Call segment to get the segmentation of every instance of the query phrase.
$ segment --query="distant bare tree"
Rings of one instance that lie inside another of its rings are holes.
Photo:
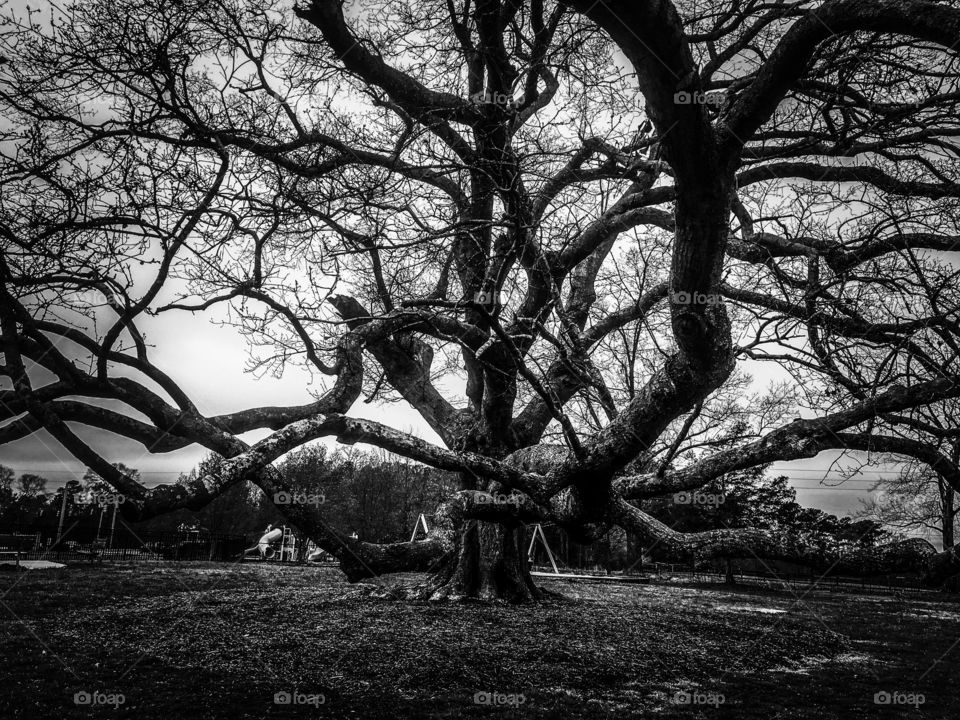
[[[24,473],[18,477],[16,483],[18,493],[28,497],[38,497],[44,495],[46,490],[47,479],[42,476],[30,473]]]
[[[960,405],[953,399],[937,402],[886,418],[890,426],[889,433],[899,437],[888,441],[916,447],[914,453],[901,453],[898,475],[879,481],[875,488],[880,494],[866,501],[861,514],[901,529],[924,529],[937,531],[945,550],[956,545],[955,532],[960,506],[957,496],[957,470],[960,464]],[[872,456],[866,466],[881,464],[895,456],[896,451]]]
[[[960,508],[956,503],[953,489],[941,479],[921,465],[906,468],[900,476],[879,481],[872,490],[871,496],[861,501],[863,506],[856,516],[877,521],[888,527],[901,531],[933,531],[939,536],[944,549],[952,548],[955,543],[956,518]]]

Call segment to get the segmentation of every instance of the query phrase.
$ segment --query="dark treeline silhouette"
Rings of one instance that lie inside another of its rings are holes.
[[[776,529],[793,534],[821,552],[849,552],[872,548],[895,539],[881,523],[871,520],[837,516],[815,508],[805,508],[796,502],[796,493],[786,476],[770,478],[765,475],[768,465],[728,474],[714,480],[695,492],[683,492],[670,496],[644,501],[643,510],[675,530],[687,532],[698,532],[751,526]],[[579,543],[562,529],[552,525],[544,527],[544,534],[554,556],[562,567],[584,570],[637,570],[645,562],[679,562],[667,547],[654,544],[645,546],[636,534],[615,527],[598,541],[590,544]],[[727,559],[715,559],[702,566],[725,571],[729,581],[733,579],[733,564]],[[792,571],[800,566],[775,560],[763,560],[759,569]],[[534,560],[537,565],[546,565],[549,559],[539,540],[534,545]],[[754,567],[752,563],[742,561],[737,565]]]
[[[11,469],[0,466],[0,529],[41,535],[44,545],[62,534],[64,542],[88,543],[100,540],[117,547],[136,547],[148,538],[182,535],[188,537],[243,538],[252,544],[268,525],[280,526],[285,522],[276,505],[293,502],[321,507],[334,532],[374,542],[395,542],[409,538],[422,513],[432,526],[432,509],[455,484],[454,475],[378,452],[330,450],[322,445],[310,445],[290,455],[278,466],[293,491],[288,498],[266,498],[253,483],[238,484],[199,511],[181,510],[137,524],[114,519],[113,504],[124,501],[95,472],[88,470],[81,481],[72,480],[52,493],[45,492],[47,479],[27,472],[17,477]],[[790,531],[823,550],[869,548],[892,539],[879,522],[841,517],[799,505],[786,477],[764,478],[767,465],[722,476],[697,491],[647,501],[643,510],[675,529],[692,532],[751,526],[779,528]],[[675,560],[665,547],[645,546],[635,534],[614,527],[595,543],[581,543],[560,528],[547,523],[543,534],[561,568],[622,571],[642,567],[642,562]],[[177,483],[187,484],[216,471],[222,459],[211,454],[189,473],[182,474]],[[304,559],[308,544],[300,528],[290,527],[297,540],[296,560]],[[547,553],[539,541],[534,543],[534,562],[546,565]],[[117,464],[122,471],[136,476],[137,470]],[[732,565],[725,561],[728,579],[732,579]]]
[[[252,542],[261,535],[265,526],[285,524],[273,498],[266,498],[253,483],[238,484],[198,511],[180,510],[139,523],[128,523],[120,513],[114,521],[114,505],[125,501],[89,469],[82,480],[72,480],[53,492],[45,492],[47,479],[27,472],[18,477],[11,469],[0,465],[0,530],[41,535],[46,545],[46,538],[57,539],[62,524],[63,540],[84,543],[112,538],[115,546],[135,546],[139,537],[153,537],[163,533],[246,538]],[[389,542],[408,538],[421,513],[431,514],[442,496],[454,486],[452,474],[392,457],[382,452],[340,451],[330,452],[323,445],[305,447],[285,459],[279,466],[294,492],[287,500],[321,506],[336,532],[378,542]],[[177,484],[186,484],[215,471],[222,459],[211,453],[193,470],[180,476]],[[306,548],[305,536],[296,527],[291,528],[297,538],[298,559],[302,559]],[[136,470],[119,464],[115,467],[128,474],[138,475]]]

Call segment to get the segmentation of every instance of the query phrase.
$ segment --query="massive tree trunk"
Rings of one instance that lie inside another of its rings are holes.
[[[458,538],[456,554],[433,576],[428,584],[430,600],[447,599],[456,600],[471,599],[517,603],[538,601],[544,596],[533,582],[525,550],[526,534],[522,526],[507,526],[497,523],[469,521]]]
[[[318,545],[338,559],[342,570],[351,582],[402,572],[424,572],[428,577],[424,583],[411,587],[371,587],[366,590],[382,597],[430,600],[477,600],[519,603],[539,601],[544,595],[533,583],[526,554],[527,535],[524,523],[542,519],[528,505],[515,500],[516,496],[464,489],[438,507],[433,525],[426,539],[388,544],[369,543],[334,532],[318,515],[308,512],[298,513],[295,505],[283,508],[289,520],[308,527],[308,534]],[[267,472],[256,478],[261,488],[271,488]]]
[[[411,586],[406,585],[368,586],[360,592],[387,599],[406,599],[440,601],[496,601],[517,604],[541,601],[545,593],[534,584],[525,552],[526,534],[522,525],[470,520],[452,535],[451,543],[434,540],[397,544],[392,546],[368,546],[364,544],[350,549],[328,545],[349,580],[355,582],[395,572],[421,571],[429,575],[424,583]],[[380,549],[388,547],[392,550],[384,555],[374,551],[367,553],[367,547]]]
[[[533,602],[541,599],[542,594],[533,582],[526,553],[527,533],[520,522],[489,522],[477,519],[455,519],[453,537],[454,549],[436,572],[432,573],[424,594],[430,599],[502,601],[513,603]],[[464,472],[460,477],[461,487],[468,492],[476,492],[477,480]],[[478,437],[464,439],[474,448],[483,444],[489,452],[490,444],[481,443]],[[493,453],[501,457],[508,453],[500,443],[494,443]]]

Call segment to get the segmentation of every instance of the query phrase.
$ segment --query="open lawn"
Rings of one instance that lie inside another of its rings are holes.
[[[0,718],[128,717],[141,719],[317,717],[382,719],[408,717],[584,718],[631,717],[772,719],[777,718],[960,718],[960,605],[951,602],[813,591],[801,598],[791,593],[718,586],[547,583],[570,599],[534,607],[470,604],[424,604],[343,597],[349,586],[330,568],[184,563],[121,565],[0,574],[3,687],[0,697]],[[89,693],[100,705],[75,704],[76,693]],[[874,694],[884,692],[899,704],[875,704]],[[291,704],[276,704],[276,693],[290,693]]]

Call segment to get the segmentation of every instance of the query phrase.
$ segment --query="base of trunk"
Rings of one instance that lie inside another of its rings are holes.
[[[470,521],[460,536],[456,551],[450,559],[422,585],[410,586],[364,585],[347,594],[347,598],[366,598],[386,600],[408,600],[423,601],[531,603],[566,599],[561,595],[536,587],[531,576],[525,550],[525,533],[522,527],[508,528],[498,524]]]
[[[523,528],[508,528],[501,525],[475,521],[471,521],[463,531],[456,554],[448,565],[435,574],[427,584],[431,591],[430,600],[459,600],[502,601],[512,603],[536,602],[542,599],[543,593],[534,583],[531,576],[524,547],[525,535]]]

